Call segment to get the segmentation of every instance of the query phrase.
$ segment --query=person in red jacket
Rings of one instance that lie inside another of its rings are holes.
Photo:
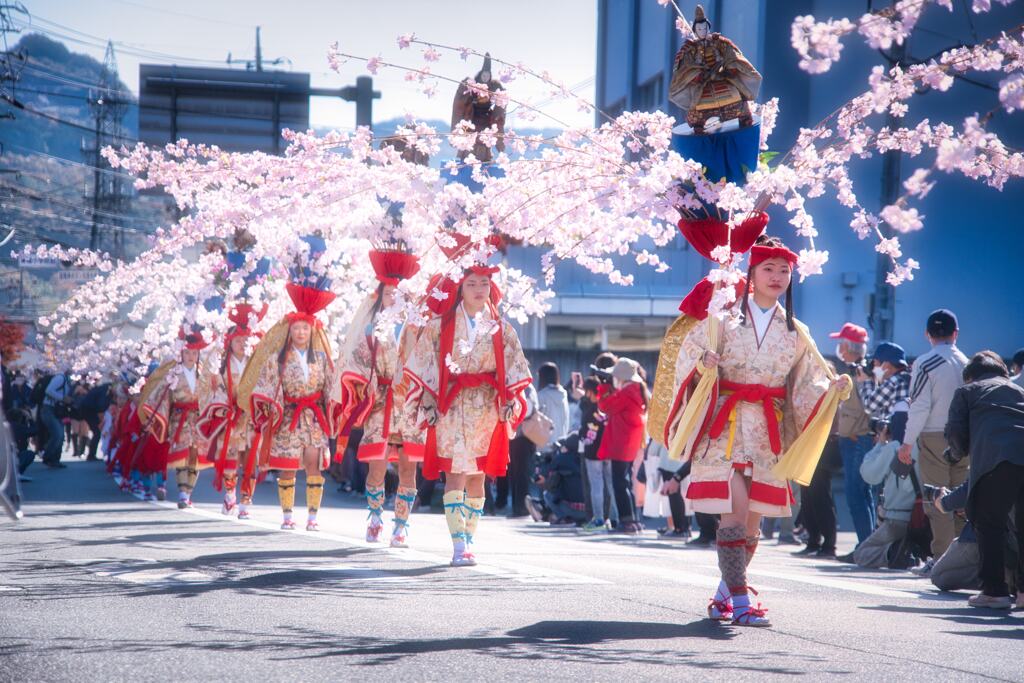
[[[612,370],[613,390],[599,399],[598,408],[606,417],[605,428],[598,454],[598,460],[611,460],[613,489],[620,518],[620,530],[624,533],[634,535],[642,532],[642,526],[637,519],[632,482],[632,464],[643,448],[646,414],[650,395],[647,387],[639,372],[639,365],[631,359],[619,358]]]

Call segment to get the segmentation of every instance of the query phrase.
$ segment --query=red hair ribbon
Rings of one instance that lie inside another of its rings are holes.
[[[786,247],[773,247],[759,245],[751,247],[750,258],[750,267],[756,266],[768,259],[777,258],[785,260],[795,266],[798,260],[798,256]]]

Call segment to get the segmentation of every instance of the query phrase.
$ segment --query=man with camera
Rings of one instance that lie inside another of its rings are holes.
[[[949,447],[943,458],[951,467],[965,461],[969,452],[971,461],[965,509],[977,535],[982,592],[968,600],[970,606],[1009,609],[1013,603],[1004,573],[1007,520],[1010,511],[1014,508],[1018,548],[1024,543],[1024,390],[1010,380],[1008,369],[999,356],[992,351],[982,351],[973,356],[962,372],[965,385],[956,390],[951,401],[945,434]],[[1024,563],[1019,556],[1016,569],[1018,591],[1024,576]],[[1024,595],[1017,593],[1017,607],[1024,607]],[[935,511],[946,515],[946,506],[941,503]]]

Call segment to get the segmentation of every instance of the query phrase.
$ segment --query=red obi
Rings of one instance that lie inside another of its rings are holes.
[[[441,397],[441,401],[438,409],[442,414],[447,413],[455,399],[462,389],[479,387],[486,385],[491,387],[500,392],[501,388],[498,383],[495,372],[484,372],[482,373],[462,373],[454,374],[449,377],[451,381],[451,385],[446,393]]]
[[[322,396],[322,392],[317,392],[306,396],[296,397],[285,395],[284,398],[285,402],[295,406],[295,411],[289,426],[289,431],[295,431],[300,417],[303,411],[310,410],[326,436],[330,433],[324,413],[320,403]]]
[[[765,417],[770,445],[773,452],[777,455],[781,454],[782,448],[779,426],[774,404],[774,399],[786,399],[786,387],[769,387],[757,384],[743,384],[720,379],[719,384],[720,391],[728,394],[725,401],[715,416],[711,424],[709,435],[712,439],[718,438],[723,431],[726,424],[740,401],[751,403],[760,403]]]
[[[189,413],[198,413],[199,406],[197,401],[189,401],[187,402],[172,402],[170,407],[172,412],[177,411],[182,413],[179,423],[174,435],[171,443],[176,444],[179,440],[181,432],[187,421]]]

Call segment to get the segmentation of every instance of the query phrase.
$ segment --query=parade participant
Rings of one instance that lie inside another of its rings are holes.
[[[424,327],[405,367],[405,374],[412,383],[408,397],[409,406],[418,410],[417,424],[427,424],[423,476],[436,480],[441,469],[446,473],[444,501],[445,514],[453,544],[453,567],[477,564],[470,548],[485,501],[485,476],[504,476],[508,463],[509,436],[527,413],[523,392],[532,379],[517,334],[509,322],[498,315],[499,290],[492,278],[499,268],[477,265],[465,270],[459,282],[450,281],[440,289],[447,290],[446,306]]]
[[[192,508],[191,496],[200,470],[214,465],[207,455],[206,443],[197,427],[199,404],[204,393],[210,389],[200,362],[201,350],[209,345],[195,325],[190,332],[179,330],[179,337],[185,343],[178,359],[164,364],[153,373],[147,383],[139,409],[139,418],[158,442],[168,444],[169,450],[166,466],[175,468],[178,491],[178,509]]]
[[[406,547],[409,515],[416,498],[416,468],[423,458],[422,431],[413,425],[405,408],[406,384],[402,382],[402,367],[414,342],[413,329],[403,325],[380,334],[376,328],[378,313],[394,304],[395,288],[400,281],[414,275],[419,269],[418,259],[399,243],[384,245],[368,252],[379,284],[354,316],[338,361],[341,378],[341,433],[343,438],[351,428],[362,427],[363,433],[357,453],[358,461],[368,463],[369,469],[366,480],[366,495],[369,512],[366,541],[378,542],[383,527],[384,481],[388,463],[397,463],[399,482],[395,503],[394,526],[389,544],[393,547]]]
[[[793,315],[792,270],[798,258],[776,238],[761,236],[751,249],[749,271],[741,300],[742,322],[737,326],[720,325],[717,344],[709,344],[709,325],[719,326],[711,315],[693,325],[682,341],[677,359],[673,405],[665,428],[671,454],[692,458],[691,481],[687,494],[697,512],[722,515],[716,543],[722,580],[709,606],[709,617],[746,626],[770,626],[765,609],[751,604],[745,571],[757,548],[761,517],[789,517],[792,497],[787,482],[776,475],[778,461],[800,432],[811,429],[811,418],[821,411],[834,413],[835,400],[823,401],[827,391],[848,395],[852,384],[845,375],[830,384],[830,375],[807,330]],[[696,430],[683,418],[688,400],[696,401],[696,384],[704,374],[717,378],[706,406],[699,405]],[[778,302],[785,293],[785,308]]]
[[[281,529],[294,530],[293,511],[297,470],[305,470],[306,483],[307,531],[319,531],[317,516],[322,499],[324,479],[321,473],[328,465],[328,439],[333,433],[335,371],[328,340],[316,313],[324,309],[336,296],[328,290],[331,282],[324,276],[313,275],[309,266],[291,269],[291,280],[285,287],[297,311],[288,314],[270,330],[255,348],[239,385],[238,405],[247,406],[257,440],[249,452],[258,454],[260,468],[277,471],[278,493],[283,516]],[[310,262],[326,250],[323,238],[312,236],[302,238],[310,247]]]
[[[239,464],[243,462],[243,475],[240,501],[237,506],[238,518],[248,519],[253,492],[255,464],[249,456],[249,447],[252,435],[245,408],[238,403],[238,386],[247,363],[247,339],[255,335],[249,327],[250,314],[260,321],[267,310],[266,306],[258,313],[250,304],[236,304],[228,314],[234,325],[225,337],[225,349],[218,372],[213,377],[211,383],[217,388],[208,394],[208,400],[201,406],[200,429],[210,442],[208,457],[215,462],[215,489],[224,491],[221,514],[230,515],[235,511]]]
[[[753,118],[749,103],[756,99],[763,78],[732,41],[717,33],[710,33],[711,26],[701,5],[697,5],[692,26],[695,37],[688,39],[676,54],[673,74],[669,90],[671,101],[686,113],[686,121],[697,135],[703,134],[708,121],[715,116],[720,122],[738,118],[740,127],[753,126]]]

